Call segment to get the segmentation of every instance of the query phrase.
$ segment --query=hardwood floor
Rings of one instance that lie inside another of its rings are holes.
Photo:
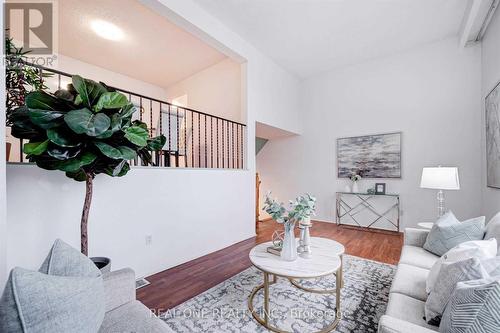
[[[152,284],[137,290],[137,298],[154,311],[158,313],[174,307],[214,286],[251,266],[248,254],[252,247],[262,242],[269,241],[273,232],[281,226],[273,221],[259,222],[257,236],[243,241],[221,250],[180,265],[148,277],[146,278]],[[331,223],[315,222],[311,231],[311,236],[319,236],[333,239],[342,243],[346,249],[346,253],[364,258],[391,264],[395,264],[399,261],[403,240],[402,234],[390,234],[340,227]]]

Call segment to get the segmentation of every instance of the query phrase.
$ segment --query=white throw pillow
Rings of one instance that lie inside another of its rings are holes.
[[[426,292],[429,294],[433,289],[443,263],[449,263],[467,259],[470,258],[477,258],[481,260],[492,258],[497,255],[497,242],[494,238],[489,240],[469,241],[460,244],[451,249],[442,256],[433,266],[430,271],[426,281]]]

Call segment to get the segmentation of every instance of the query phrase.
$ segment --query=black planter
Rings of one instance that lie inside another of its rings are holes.
[[[90,259],[92,260],[99,270],[103,273],[107,273],[111,271],[111,259],[106,257],[91,257]]]

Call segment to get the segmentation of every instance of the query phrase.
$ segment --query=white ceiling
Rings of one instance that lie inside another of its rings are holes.
[[[135,0],[58,0],[59,53],[89,63],[147,82],[164,87],[188,77],[197,72],[223,60],[225,56],[197,38],[181,29]],[[90,28],[90,22],[95,19],[100,19],[113,23],[125,32],[125,39],[121,41],[110,41],[97,36]]]
[[[304,78],[334,68],[400,52],[427,43],[458,35],[468,0],[237,0],[194,0],[202,7],[290,72]]]

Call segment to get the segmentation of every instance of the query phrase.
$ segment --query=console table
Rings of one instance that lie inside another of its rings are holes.
[[[336,221],[337,225],[345,225],[361,227],[371,229],[379,229],[399,232],[400,212],[400,199],[399,194],[373,194],[345,192],[336,192]]]

